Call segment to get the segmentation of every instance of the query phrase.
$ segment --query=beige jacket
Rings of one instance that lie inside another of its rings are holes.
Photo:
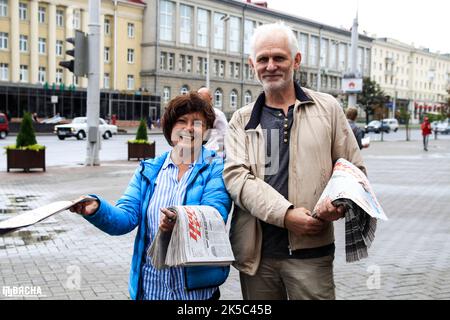
[[[339,103],[330,95],[296,87],[297,100],[295,106],[294,119],[291,131],[289,173],[289,200],[285,198],[264,181],[265,167],[265,143],[263,131],[259,122],[261,109],[265,102],[265,97],[262,93],[257,101],[235,112],[229,124],[229,129],[225,139],[226,158],[223,175],[227,189],[236,205],[231,223],[230,238],[236,260],[234,266],[240,271],[253,276],[258,268],[261,257],[262,231],[260,220],[284,228],[285,214],[290,206],[303,207],[312,211],[331,176],[334,162],[340,158],[345,158],[364,171],[365,169],[356,140]],[[335,242],[333,224],[329,223],[321,234],[314,236],[297,236],[289,232],[290,250],[321,247]]]

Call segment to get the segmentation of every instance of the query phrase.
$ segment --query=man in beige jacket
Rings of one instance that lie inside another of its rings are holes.
[[[318,219],[312,217],[312,212],[332,173],[333,164],[340,158],[345,158],[365,171],[359,148],[340,105],[332,96],[299,87],[293,80],[293,73],[300,67],[301,57],[295,36],[290,28],[282,24],[270,24],[256,28],[251,43],[252,51],[249,60],[264,90],[255,102],[235,112],[230,122],[225,144],[227,155],[223,174],[226,186],[236,206],[231,224],[231,241],[236,260],[234,265],[240,272],[241,287],[244,299],[335,299],[333,278],[334,240],[333,222],[345,216],[342,208],[336,208],[329,201],[318,205]]]

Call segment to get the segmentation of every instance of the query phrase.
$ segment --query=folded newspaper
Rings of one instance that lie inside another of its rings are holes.
[[[65,201],[57,201],[29,211],[27,211],[17,216],[4,220],[0,221],[0,235],[15,231],[21,228],[33,225],[53,215],[66,210],[78,203],[95,200],[97,199],[87,196],[82,196],[77,199]]]
[[[218,265],[229,265],[234,261],[234,257],[225,224],[221,215],[215,208],[208,206],[175,206],[168,209],[176,213],[177,217],[172,232],[165,232],[158,230],[157,234],[152,244],[147,251],[147,255],[151,257],[152,264],[155,268],[160,269],[175,266]]]
[[[321,196],[315,209],[323,201],[330,198],[334,206],[344,206],[347,210],[345,216],[345,228],[346,262],[355,262],[368,257],[367,249],[372,245],[375,235],[377,219],[388,220],[372,189],[366,176],[361,170],[351,163],[344,159],[339,159],[334,166],[332,176]]]

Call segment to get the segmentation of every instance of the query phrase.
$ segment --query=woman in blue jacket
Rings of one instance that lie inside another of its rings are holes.
[[[130,298],[134,299],[155,300],[197,300],[218,299],[220,295],[218,287],[227,279],[229,267],[198,266],[194,267],[174,267],[158,270],[152,266],[151,259],[145,255],[159,228],[166,232],[172,230],[176,216],[165,208],[176,205],[207,205],[217,209],[226,222],[231,205],[231,201],[222,180],[223,162],[212,152],[202,146],[208,129],[212,128],[215,118],[214,109],[196,93],[190,93],[175,98],[169,102],[162,119],[163,132],[166,139],[173,148],[168,152],[154,159],[142,161],[130,182],[124,194],[114,207],[97,195],[97,200],[76,205],[70,209],[84,216],[89,222],[110,235],[122,235],[130,232],[138,227],[131,266],[129,285]]]

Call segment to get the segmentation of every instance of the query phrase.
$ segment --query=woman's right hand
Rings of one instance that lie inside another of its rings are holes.
[[[99,201],[97,200],[93,200],[89,201],[84,201],[76,204],[70,208],[68,209],[72,212],[74,212],[84,216],[88,216],[94,214],[97,210],[99,206]]]

